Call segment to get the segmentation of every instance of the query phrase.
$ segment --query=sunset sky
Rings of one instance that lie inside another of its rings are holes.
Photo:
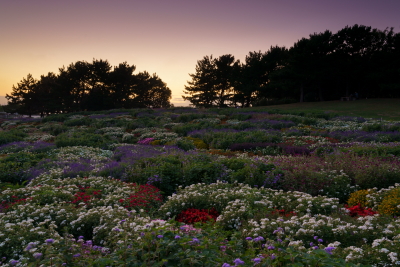
[[[276,45],[290,47],[299,39],[315,32],[321,32],[327,29],[336,32],[347,25],[351,26],[355,24],[370,26],[383,30],[387,27],[394,27],[394,32],[400,32],[400,0],[203,0],[199,1],[185,0],[61,0],[0,0],[0,96],[11,93],[13,86],[30,73],[37,79],[42,75],[51,72],[58,73],[58,68],[82,60],[90,62],[94,59],[108,60],[113,67],[125,61],[129,64],[137,67],[135,73],[146,70],[151,74],[156,73],[172,91],[172,102],[177,106],[187,105],[181,98],[189,73],[194,73],[197,61],[208,55],[218,57],[224,54],[231,54],[242,61],[250,51],[267,51],[269,47]]]

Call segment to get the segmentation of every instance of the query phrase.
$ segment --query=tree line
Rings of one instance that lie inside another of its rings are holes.
[[[217,58],[206,56],[197,62],[194,74],[189,74],[191,78],[185,86],[183,98],[198,107],[213,107],[264,105],[273,100],[290,101],[294,102],[336,100],[356,93],[361,98],[400,98],[400,33],[395,33],[392,28],[383,30],[373,29],[369,26],[357,25],[347,26],[336,33],[326,30],[325,32],[312,34],[307,38],[300,39],[290,48],[275,46],[264,52],[249,52],[243,64],[231,54],[223,55]]]
[[[79,61],[72,63],[66,67],[59,68],[59,73],[57,74],[50,72],[46,75],[42,75],[39,80],[33,78],[31,74],[21,80],[17,85],[12,87],[12,91],[10,95],[6,95],[10,107],[22,114],[41,114],[60,113],[89,110],[100,110],[120,108],[170,107],[171,91],[163,81],[155,74],[151,75],[145,71],[134,74],[136,67],[125,62],[121,63],[117,66],[112,67],[107,60],[99,60],[93,59],[93,62]]]

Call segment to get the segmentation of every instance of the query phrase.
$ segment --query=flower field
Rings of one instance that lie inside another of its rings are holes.
[[[0,266],[274,266],[400,266],[400,122],[341,116],[328,113],[291,113],[253,109],[212,109],[170,108],[103,111],[52,115],[39,120],[26,118],[1,120],[0,141]]]

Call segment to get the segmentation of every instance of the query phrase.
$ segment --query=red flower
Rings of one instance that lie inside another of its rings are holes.
[[[215,221],[219,214],[215,209],[214,207],[211,209],[201,209],[190,208],[181,212],[176,218],[177,221],[189,224],[194,224],[192,223],[200,222]]]
[[[362,216],[363,217],[367,216],[371,216],[375,214],[377,214],[377,212],[372,210],[371,208],[364,208],[360,204],[350,207],[347,206],[349,205],[345,205],[345,207],[348,211],[349,209],[349,215],[352,217]]]
[[[74,197],[71,203],[76,204],[78,204],[82,202],[88,205],[93,198],[93,197],[98,198],[102,197],[101,196],[101,190],[90,190],[92,189],[88,186],[86,187],[78,186],[80,190],[76,194],[75,192]]]
[[[277,214],[282,217],[288,217],[295,216],[298,214],[293,211],[287,211],[283,209],[279,210],[280,209],[276,209],[270,213],[273,215],[273,214]]]
[[[122,201],[127,201],[129,204],[125,207],[130,208],[135,208],[139,209],[139,208],[147,210],[156,207],[162,203],[162,198],[160,190],[156,187],[152,185],[147,185],[149,184],[142,185],[132,184],[132,187],[134,187],[135,193],[131,194],[127,199]],[[120,202],[122,203],[121,199]]]

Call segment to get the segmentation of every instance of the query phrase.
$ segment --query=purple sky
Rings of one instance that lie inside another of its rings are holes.
[[[91,62],[93,58],[108,60],[113,67],[125,61],[137,67],[136,73],[146,70],[150,73],[157,73],[173,92],[172,104],[178,105],[187,105],[181,98],[189,73],[194,73],[197,61],[209,54],[218,57],[224,54],[231,54],[242,61],[249,51],[266,51],[273,45],[290,47],[299,39],[315,32],[321,32],[328,29],[335,33],[347,25],[351,26],[356,24],[369,26],[383,30],[387,27],[394,27],[394,32],[400,32],[400,0],[257,0],[204,0],[200,1],[182,0],[117,0],[113,1],[99,0],[1,0],[0,8],[0,96],[11,92],[13,86],[30,73],[37,79],[42,75],[51,72],[58,73],[58,68],[80,60],[85,60]]]

